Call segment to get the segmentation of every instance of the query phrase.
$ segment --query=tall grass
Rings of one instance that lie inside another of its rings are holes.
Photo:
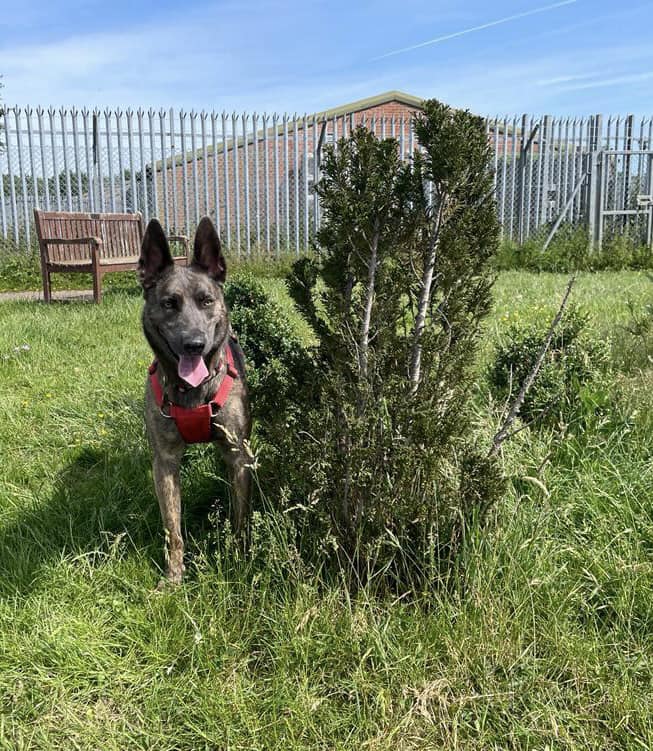
[[[488,530],[471,540],[466,590],[379,596],[372,583],[353,591],[334,572],[304,563],[286,536],[290,517],[260,506],[255,513],[252,551],[242,557],[223,528],[226,488],[210,447],[193,447],[183,468],[184,522],[189,541],[189,576],[182,588],[154,594],[162,560],[162,538],[141,417],[142,391],[150,355],[139,329],[140,299],[135,295],[109,291],[102,305],[2,303],[0,338],[2,400],[0,494],[0,747],[11,749],[597,749],[653,748],[653,721],[650,710],[653,675],[653,379],[648,371],[614,376],[614,409],[588,433],[521,432],[507,447],[504,458],[511,485]],[[564,285],[564,277],[511,272],[498,279],[495,314],[487,330],[487,357],[511,320],[550,316]],[[640,304],[649,296],[649,283],[640,273],[582,275],[575,300],[591,313],[596,335],[606,336],[628,318],[627,298]],[[491,430],[491,416],[480,393],[477,418]],[[265,281],[285,304],[281,284]]]

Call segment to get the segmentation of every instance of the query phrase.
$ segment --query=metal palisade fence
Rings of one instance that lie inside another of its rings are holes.
[[[381,137],[396,137],[403,158],[408,160],[416,147],[410,117],[365,117],[361,112],[330,117],[162,110],[105,110],[8,107],[0,116],[0,236],[25,245],[33,235],[33,207],[61,211],[110,212],[141,212],[146,220],[156,215],[170,232],[190,234],[202,215],[212,216],[229,251],[236,254],[300,252],[307,248],[320,221],[320,202],[312,189],[320,174],[320,159],[325,146],[348,134],[361,123]],[[546,243],[562,222],[586,227],[596,245],[608,234],[628,232],[640,242],[651,244],[653,227],[653,119],[629,116],[561,118],[525,116],[486,119],[487,138],[491,146],[498,213],[504,238],[520,243],[537,234]]]
[[[498,215],[504,237],[521,244],[534,235],[540,235],[545,249],[562,222],[586,228],[593,244],[600,248],[606,236],[628,233],[633,241],[651,246],[653,225],[653,117],[635,119],[633,115],[608,117],[600,116],[555,118],[551,116],[536,117],[524,115],[520,117],[486,119],[487,134],[492,147],[495,191]]]

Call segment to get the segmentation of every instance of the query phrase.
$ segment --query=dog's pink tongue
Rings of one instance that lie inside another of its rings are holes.
[[[193,387],[198,386],[208,375],[208,370],[202,356],[190,356],[184,355],[179,358],[178,369],[178,376]]]

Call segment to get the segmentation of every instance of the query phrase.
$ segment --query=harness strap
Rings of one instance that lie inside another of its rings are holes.
[[[223,376],[214,395],[209,402],[194,408],[186,408],[168,401],[169,417],[174,420],[181,436],[186,443],[203,443],[212,441],[212,419],[226,403],[235,382],[239,376],[235,364],[231,341],[228,341],[225,351],[226,357],[226,372]],[[154,399],[161,410],[166,403],[166,399],[157,374],[158,363],[156,359],[149,368],[149,377]]]

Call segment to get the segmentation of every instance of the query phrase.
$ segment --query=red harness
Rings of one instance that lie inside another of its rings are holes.
[[[215,393],[209,402],[194,408],[186,408],[175,404],[166,399],[157,374],[158,364],[156,359],[149,368],[149,377],[152,390],[156,402],[163,414],[164,404],[168,406],[168,416],[174,420],[181,436],[186,443],[205,443],[213,440],[212,431],[212,419],[226,403],[235,381],[239,377],[234,361],[231,342],[229,340],[225,349],[227,369]]]

